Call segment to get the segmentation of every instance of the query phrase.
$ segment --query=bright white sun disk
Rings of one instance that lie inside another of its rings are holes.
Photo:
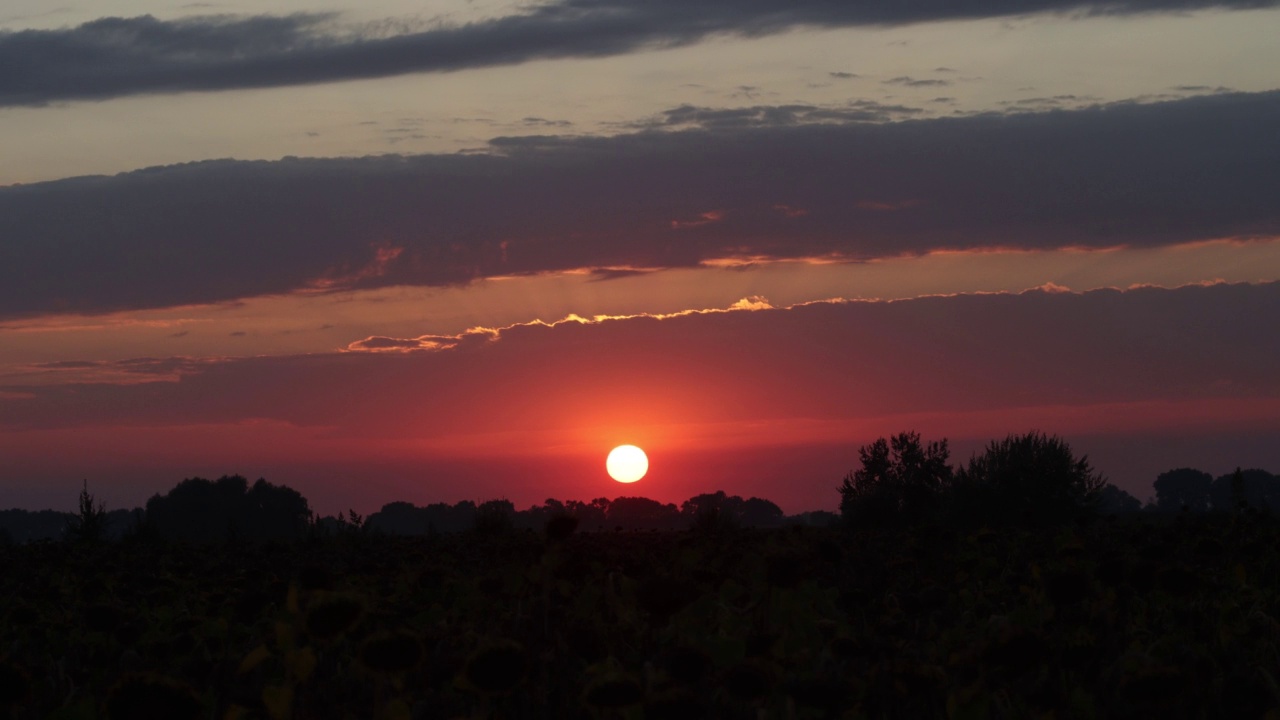
[[[606,466],[609,475],[618,482],[627,483],[635,482],[642,478],[647,472],[649,463],[644,451],[633,445],[622,445],[613,449],[608,456]]]

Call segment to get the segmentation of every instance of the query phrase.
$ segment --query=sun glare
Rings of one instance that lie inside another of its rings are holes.
[[[606,468],[609,474],[614,480],[624,483],[633,483],[642,478],[647,472],[649,463],[646,455],[642,449],[633,445],[622,445],[615,448],[610,452],[606,461]]]

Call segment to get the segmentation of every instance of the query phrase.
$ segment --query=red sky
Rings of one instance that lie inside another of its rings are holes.
[[[238,472],[294,485],[326,512],[349,506],[366,511],[398,498],[417,502],[508,497],[522,506],[550,497],[587,499],[633,492],[670,502],[715,489],[770,497],[791,512],[835,506],[834,487],[855,462],[857,445],[903,429],[951,439],[959,462],[986,440],[1032,429],[1062,434],[1120,485],[1144,499],[1157,472],[1190,463],[1221,473],[1237,464],[1274,466],[1279,459],[1274,439],[1280,428],[1280,379],[1274,371],[1280,338],[1257,320],[1280,314],[1280,283],[1069,292],[1057,291],[941,296],[898,301],[817,302],[786,309],[746,303],[734,310],[513,326],[497,331],[353,344],[446,347],[231,358],[164,358],[80,363],[47,371],[73,373],[74,380],[7,389],[3,400],[12,429],[2,436],[9,486],[23,504],[52,503],[82,476],[113,490],[104,494],[120,505],[135,503],[179,477]],[[623,488],[607,480],[602,463],[609,448],[629,441],[648,449],[653,469],[641,483]]]
[[[1008,3],[972,0],[928,6],[867,2],[654,2],[438,3],[434,20],[406,0],[373,0],[316,14],[304,0],[273,0],[239,16],[137,0],[46,10],[37,0],[19,0],[0,22],[0,65],[32,69],[0,78],[0,505],[70,510],[83,480],[112,507],[135,507],[187,477],[237,473],[298,488],[320,512],[371,511],[390,501],[591,499],[629,493],[674,502],[714,490],[773,499],[789,512],[836,507],[839,480],[856,465],[858,446],[907,429],[950,440],[957,465],[988,441],[1034,429],[1062,436],[1118,485],[1145,501],[1159,472],[1188,465],[1219,475],[1244,465],[1280,472],[1280,88],[1275,87],[1277,3],[1119,0],[1105,8],[1078,0],[1035,0],[1010,16]],[[651,474],[625,488],[607,479],[603,459],[620,442],[649,451]]]

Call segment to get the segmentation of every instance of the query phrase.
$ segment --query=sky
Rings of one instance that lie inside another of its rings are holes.
[[[1270,0],[964,0],[912,3],[870,0],[673,0],[213,2],[3,0],[0,20],[0,507],[71,509],[83,481],[110,507],[135,507],[187,477],[239,474],[297,488],[320,513],[369,512],[398,499],[420,504],[508,498],[521,508],[547,500],[641,495],[676,504],[702,491],[768,497],[789,513],[837,507],[840,478],[856,467],[858,446],[906,430],[949,440],[955,465],[998,437],[1035,430],[1061,436],[1115,484],[1145,501],[1159,472],[1190,465],[1218,475],[1242,466],[1280,471],[1280,90],[1280,3]],[[636,485],[617,485],[604,472],[608,449],[629,442],[648,451],[651,472]]]

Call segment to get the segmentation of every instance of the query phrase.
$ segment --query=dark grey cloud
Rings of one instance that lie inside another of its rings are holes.
[[[657,120],[638,123],[630,126],[637,129],[655,129],[661,127],[699,128],[706,130],[781,127],[817,123],[879,122],[905,119],[922,113],[922,109],[900,105],[891,105],[869,100],[857,100],[842,106],[819,106],[806,104],[758,105],[744,107],[720,108],[703,107],[686,104],[663,111]]]
[[[758,108],[739,117],[680,110],[697,129],[603,137],[540,136],[494,140],[489,153],[242,162],[212,161],[0,189],[0,317],[216,302],[309,288],[316,292],[403,284],[448,285],[490,276],[585,268],[678,268],[729,256],[874,258],[946,248],[1159,245],[1221,237],[1280,235],[1280,91],[1256,94],[1215,94],[1156,104],[1119,104],[1068,111],[1002,114],[884,123],[796,123],[790,110],[766,120]]]
[[[1233,92],[1232,88],[1224,86],[1190,85],[1179,85],[1171,88],[1180,93],[1198,93],[1209,92],[1220,93]]]
[[[882,81],[882,84],[896,85],[908,87],[938,87],[952,85],[951,81],[936,79],[919,79],[908,76],[901,76]]]
[[[54,101],[102,99],[136,94],[268,87],[391,76],[404,73],[449,71],[553,58],[610,56],[644,49],[692,44],[716,33],[758,37],[802,26],[830,27],[903,23],[1038,13],[1121,14],[1181,11],[1214,7],[1240,9],[1276,6],[1280,0],[932,0],[912,3],[884,0],[563,0],[520,14],[459,26],[424,30],[395,20],[359,27],[343,27],[329,14],[297,14],[285,16],[209,16],[163,21],[150,16],[104,18],[72,28],[0,32],[0,105],[38,105]]]
[[[571,127],[574,124],[570,121],[561,119],[550,119],[534,116],[523,118],[521,122],[526,126],[561,128]]]

